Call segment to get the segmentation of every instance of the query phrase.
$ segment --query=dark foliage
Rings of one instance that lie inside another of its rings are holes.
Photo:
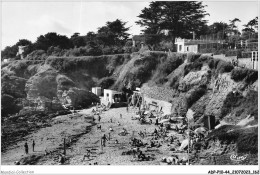
[[[216,72],[222,74],[220,73],[230,72],[234,69],[233,64],[232,66],[231,62],[228,62],[220,60],[217,65],[216,70]]]
[[[189,109],[192,105],[193,104],[203,96],[206,92],[207,91],[206,86],[200,86],[200,87],[192,91],[190,95],[187,99],[187,104]]]
[[[257,107],[258,101],[258,93],[255,91],[249,91],[246,97],[243,97],[241,94],[237,93],[230,92],[227,96],[223,104],[223,106],[221,110],[221,113],[220,118],[222,118],[228,114],[231,113],[240,118],[241,117],[246,116],[250,114],[254,116],[256,118],[258,118],[258,112],[257,114],[258,109],[258,105]]]
[[[258,71],[250,69],[244,68],[236,68],[232,70],[231,74],[231,78],[235,81],[240,81],[245,80],[246,83],[251,84],[249,83],[254,83],[258,78]]]
[[[3,94],[2,92],[1,97],[1,117],[7,116],[9,114],[14,114],[18,112],[22,109],[22,106],[18,104],[17,104],[16,100],[17,99],[12,96],[7,94]]]
[[[103,77],[105,78],[100,79],[98,85],[100,87],[103,89],[108,89],[109,88],[114,84],[115,80],[113,78],[107,77]]]

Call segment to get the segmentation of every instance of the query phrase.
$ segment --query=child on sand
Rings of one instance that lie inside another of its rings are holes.
[[[25,151],[25,153],[28,154],[28,146],[27,142],[26,141],[24,145]]]
[[[33,149],[33,153],[34,151],[35,143],[33,139],[32,147]]]

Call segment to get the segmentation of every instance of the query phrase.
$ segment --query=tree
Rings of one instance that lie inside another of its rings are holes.
[[[11,46],[4,47],[6,48],[2,51],[1,52],[1,60],[12,58],[16,57],[16,55],[18,51],[18,47],[15,45]]]
[[[72,44],[70,40],[67,36],[63,35],[60,35],[54,32],[51,32],[46,34],[43,36],[44,35],[40,35],[35,43],[36,50],[37,49],[39,49],[47,51],[48,48],[52,46],[58,46],[62,49],[67,49],[72,47]]]
[[[74,47],[79,47],[87,45],[86,44],[84,37],[85,36],[80,36],[80,33],[74,33],[71,37],[70,39]]]
[[[144,8],[139,16],[140,20],[136,22],[138,24],[147,28],[143,31],[148,34],[157,34],[164,30],[168,30],[171,37],[174,42],[175,37],[190,38],[192,37],[192,32],[199,33],[205,27],[206,21],[202,19],[207,15],[204,9],[205,6],[201,2],[191,1],[157,1],[155,2],[151,2],[148,8]]]
[[[26,39],[21,39],[15,44],[18,48],[18,46],[28,46],[26,47],[25,48],[23,54],[24,57],[30,53],[34,50],[34,46],[32,42]]]
[[[18,52],[18,46],[27,46],[24,51],[23,54],[24,57],[33,51],[34,47],[34,46],[31,41],[30,41],[26,39],[20,39],[16,44],[12,46],[8,46],[2,51],[1,52],[1,60],[11,58],[15,58]]]
[[[230,31],[236,33],[234,34],[238,34],[239,33],[238,28],[236,24],[237,22],[241,22],[241,20],[237,18],[232,19],[234,20],[229,20],[230,23],[229,26]]]
[[[243,25],[245,27],[242,31],[255,33],[258,29],[258,17],[253,18],[255,19],[250,20],[247,24]]]
[[[129,35],[127,32],[130,29],[126,27],[125,28],[126,23],[118,19],[112,22],[108,22],[107,21],[106,26],[103,26],[98,29],[97,36],[98,42],[104,46],[115,46],[115,45],[119,46],[123,46],[125,43]]]
[[[91,42],[95,42],[96,44],[97,40],[97,34],[96,34],[93,32],[88,32],[86,36],[84,37],[85,41],[87,44]]]

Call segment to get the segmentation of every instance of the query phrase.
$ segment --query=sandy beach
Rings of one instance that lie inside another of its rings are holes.
[[[92,165],[96,162],[100,165],[154,165],[167,164],[160,161],[164,157],[168,157],[172,155],[177,155],[180,159],[187,158],[187,152],[175,153],[169,150],[173,147],[178,148],[175,144],[168,144],[170,142],[161,138],[157,141],[162,145],[158,147],[149,148],[145,147],[140,147],[140,149],[146,156],[150,156],[152,160],[146,161],[140,161],[133,157],[133,155],[122,155],[123,152],[129,151],[133,148],[129,143],[132,137],[142,140],[143,143],[147,143],[151,140],[152,136],[148,136],[158,127],[154,125],[156,118],[152,118],[153,124],[140,124],[138,120],[133,120],[130,118],[135,115],[134,110],[130,108],[128,113],[125,107],[121,108],[110,109],[101,113],[101,120],[99,123],[97,114],[94,116],[95,120],[94,123],[91,111],[93,108],[81,110],[74,114],[59,116],[53,119],[51,127],[43,128],[31,134],[26,137],[29,147],[29,154],[25,155],[23,144],[24,146],[25,141],[18,142],[16,146],[9,149],[4,153],[2,153],[2,165],[13,165],[15,161],[31,159],[33,159],[33,164],[42,165],[58,165],[58,155],[63,152],[63,139],[66,138],[66,160],[65,164],[72,165]],[[105,147],[101,147],[101,138],[105,133],[108,138],[109,132],[111,138],[107,142]],[[184,138],[184,136],[173,131],[169,131],[168,135],[175,135],[181,142]],[[141,138],[138,134],[138,132],[146,130],[147,136]],[[36,141],[35,152],[32,152],[32,140]],[[128,134],[124,136],[118,134],[125,128]],[[90,157],[83,159],[84,155],[86,155],[88,148],[90,151]],[[96,128],[101,124],[101,130]],[[113,128],[113,131],[109,131],[109,128]],[[49,154],[45,155],[46,150]],[[118,139],[118,143],[114,142]],[[122,119],[120,116],[122,113]]]

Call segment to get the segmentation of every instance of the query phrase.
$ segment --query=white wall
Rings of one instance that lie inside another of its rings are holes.
[[[156,102],[159,107],[159,111],[160,110],[162,106],[162,112],[163,110],[165,116],[167,114],[171,114],[171,112],[172,104],[166,101],[158,100],[150,98],[146,96],[144,96],[144,100],[147,106],[149,103]]]
[[[121,94],[121,92],[119,92],[112,90],[108,89],[104,89],[104,101],[112,103],[114,103],[114,99],[113,99],[115,94]]]
[[[97,96],[101,96],[101,87],[93,87],[92,89],[92,93],[96,94]]]

